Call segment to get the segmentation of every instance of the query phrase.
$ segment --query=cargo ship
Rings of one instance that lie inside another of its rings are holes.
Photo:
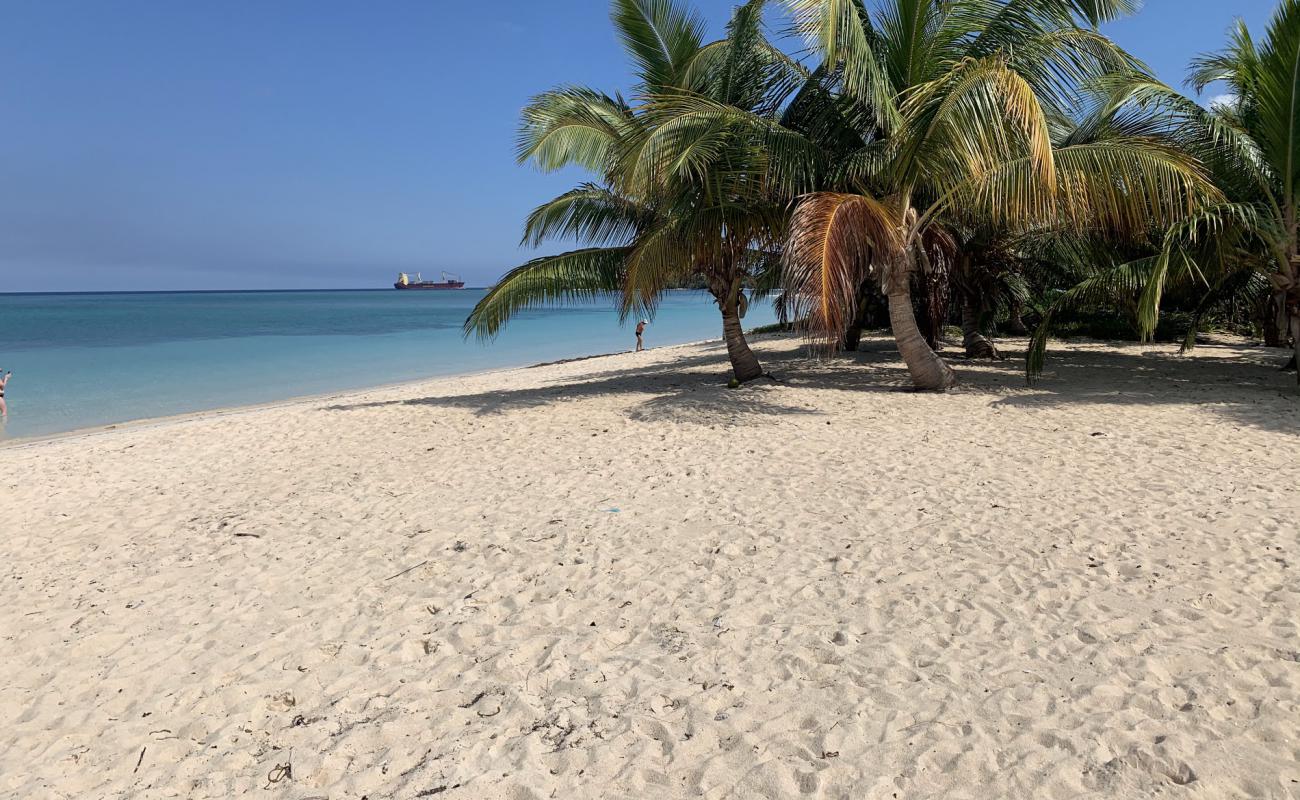
[[[442,281],[424,281],[420,272],[412,276],[402,271],[394,284],[394,288],[401,290],[415,289],[420,290],[440,290],[463,289],[465,285],[459,276],[453,275],[446,272],[441,273]]]

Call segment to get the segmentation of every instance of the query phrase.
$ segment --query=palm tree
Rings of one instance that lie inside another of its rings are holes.
[[[786,213],[778,185],[767,165],[767,153],[753,138],[717,125],[711,116],[717,108],[739,108],[759,120],[776,113],[769,101],[799,80],[797,65],[767,43],[760,33],[762,2],[757,0],[737,9],[725,39],[704,45],[699,18],[671,0],[614,0],[612,17],[624,46],[637,67],[640,107],[590,89],[562,88],[538,96],[524,111],[518,157],[550,171],[574,163],[600,174],[601,182],[585,184],[535,209],[525,225],[524,243],[534,245],[553,237],[577,238],[589,247],[531,261],[506,274],[474,309],[465,324],[466,334],[493,337],[516,310],[530,306],[618,293],[621,314],[652,313],[664,290],[701,278],[721,311],[724,338],[735,378],[743,383],[764,373],[740,326],[746,307],[745,283],[783,239]]]
[[[1190,83],[1198,92],[1217,80],[1226,82],[1232,94],[1230,102],[1218,103],[1201,121],[1208,139],[1216,145],[1222,182],[1233,204],[1207,220],[1207,224],[1231,228],[1242,249],[1235,253],[1236,265],[1265,275],[1272,286],[1273,339],[1289,333],[1296,358],[1300,358],[1300,179],[1300,51],[1300,0],[1281,0],[1261,41],[1256,42],[1244,22],[1238,21],[1224,50],[1198,57],[1192,64]],[[1196,119],[1199,110],[1188,115]]]
[[[1199,92],[1218,80],[1226,82],[1232,94],[1207,109],[1163,85],[1134,83],[1126,91],[1148,109],[1156,108],[1166,134],[1200,157],[1225,197],[1165,231],[1153,251],[1133,261],[1114,264],[1099,270],[1059,298],[1047,315],[1078,302],[1092,302],[1109,297],[1127,302],[1136,297],[1134,311],[1140,335],[1150,336],[1158,322],[1162,297],[1171,289],[1199,295],[1183,348],[1191,347],[1204,312],[1219,303],[1243,301],[1260,309],[1259,319],[1266,344],[1282,346],[1289,336],[1295,351],[1288,366],[1294,365],[1300,352],[1300,218],[1300,190],[1295,180],[1300,158],[1300,133],[1294,124],[1300,109],[1300,2],[1285,0],[1278,7],[1262,40],[1257,43],[1243,22],[1237,22],[1223,51],[1198,56],[1191,65],[1190,85]],[[1031,374],[1040,366],[1045,324],[1036,336],[1030,359]]]
[[[1079,111],[1075,104],[1081,84],[1118,73],[1139,75],[1142,67],[1094,29],[1098,22],[1128,10],[1132,3],[1072,0],[887,0],[871,14],[861,0],[786,0],[803,35],[826,58],[823,72],[834,85],[842,114],[858,133],[857,150],[837,165],[837,187],[803,196],[795,210],[785,254],[790,291],[809,316],[811,326],[828,344],[836,341],[864,278],[879,280],[887,297],[892,331],[915,386],[942,392],[956,381],[952,370],[927,344],[918,327],[911,298],[911,276],[957,258],[952,229],[963,224],[1011,232],[1068,224],[1111,234],[1133,235],[1182,219],[1214,194],[1197,160],[1160,138],[1140,134],[1058,144],[1056,135]]]

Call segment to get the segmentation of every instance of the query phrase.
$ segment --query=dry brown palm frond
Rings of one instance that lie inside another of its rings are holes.
[[[956,260],[958,249],[957,241],[949,230],[938,225],[929,225],[921,233],[919,243],[931,268],[946,272],[950,271]]]
[[[783,271],[791,312],[795,318],[806,316],[808,337],[832,349],[837,346],[848,318],[856,308],[858,289],[873,271],[901,261],[902,244],[900,232],[901,223],[895,210],[872,197],[854,194],[818,193],[802,197],[790,220],[790,234],[784,254]]]

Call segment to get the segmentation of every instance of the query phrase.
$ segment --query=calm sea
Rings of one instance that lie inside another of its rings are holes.
[[[0,295],[0,367],[15,372],[7,391],[9,418],[0,431],[0,438],[42,436],[90,426],[365,387],[432,376],[456,374],[629,349],[634,343],[632,324],[621,325],[611,303],[600,302],[520,313],[494,342],[484,344],[462,338],[460,325],[483,291],[406,292],[354,291]],[[647,334],[650,347],[720,337],[721,323],[716,307],[704,292],[669,292]],[[755,303],[745,321],[747,328],[775,320],[769,304]]]

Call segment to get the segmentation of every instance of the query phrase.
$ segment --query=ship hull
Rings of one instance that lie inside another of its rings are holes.
[[[400,290],[448,290],[463,289],[465,285],[463,281],[450,281],[446,282],[432,282],[410,283],[403,284],[399,282],[394,284],[394,288]]]

